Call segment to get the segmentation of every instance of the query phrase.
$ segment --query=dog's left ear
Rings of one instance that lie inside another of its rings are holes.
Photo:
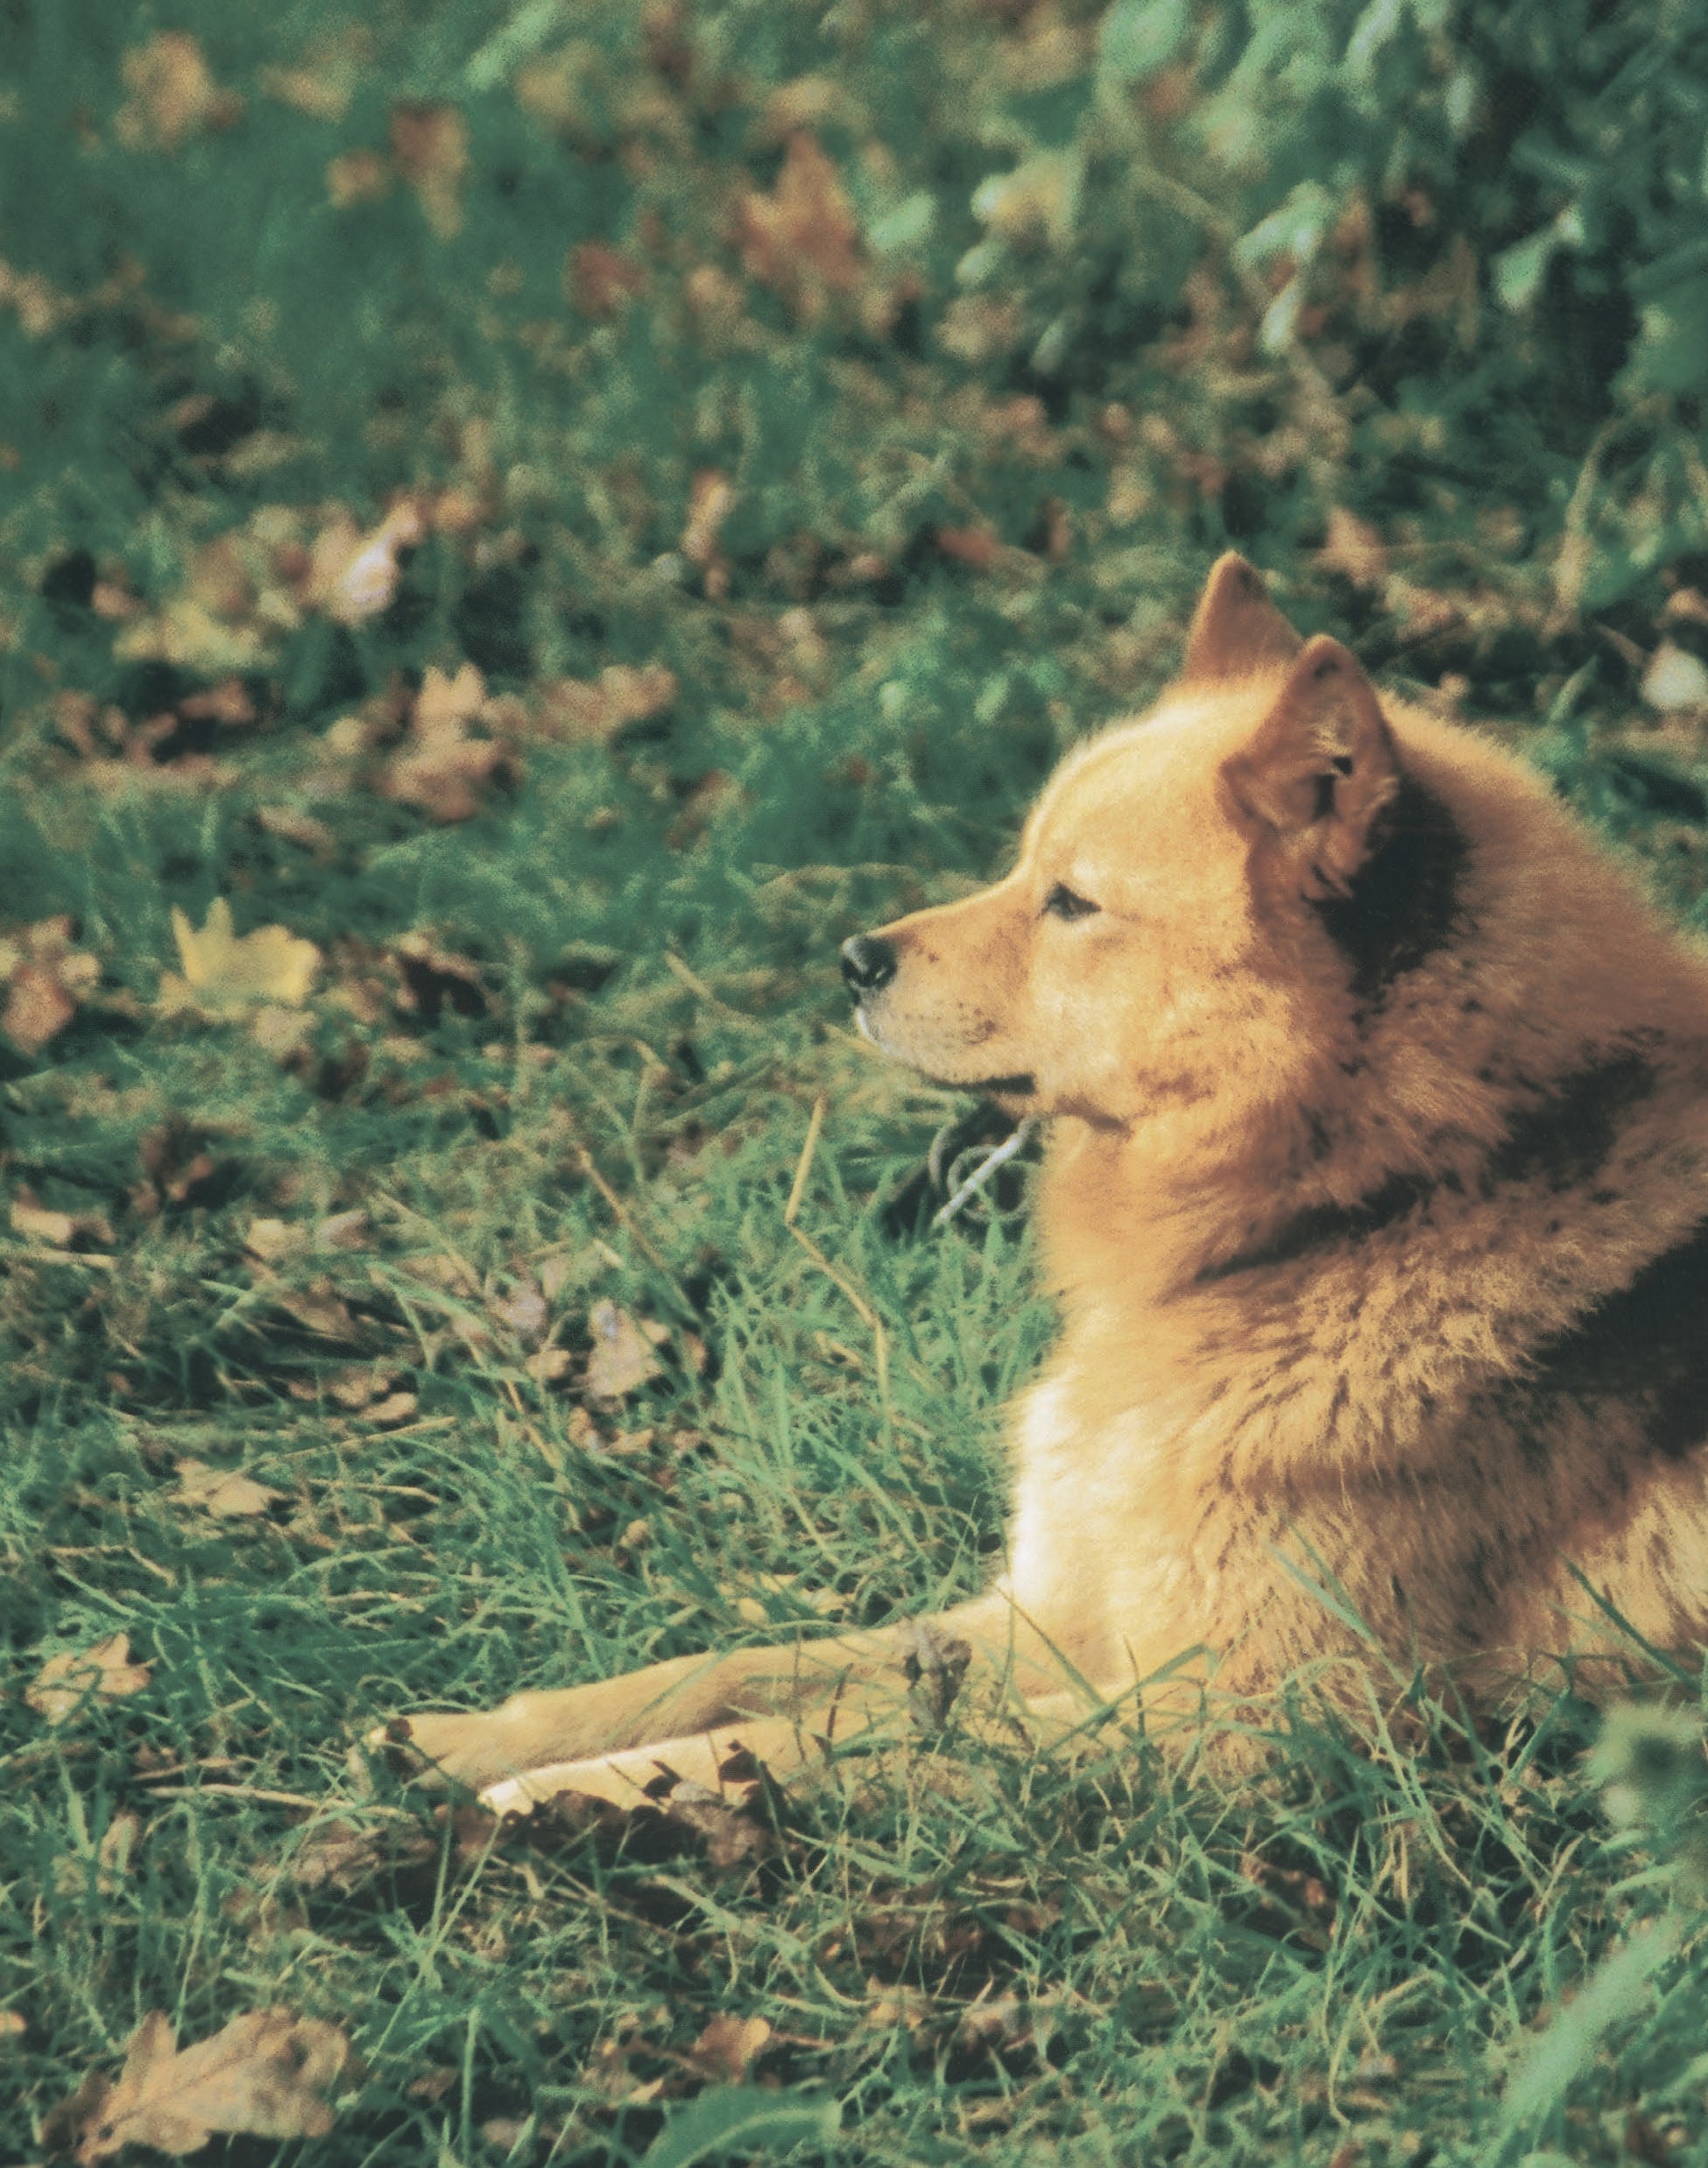
[[[1270,598],[1260,574],[1238,553],[1227,552],[1213,565],[1189,628],[1179,677],[1182,682],[1202,684],[1250,676],[1284,667],[1301,651],[1301,638]]]
[[[1248,745],[1225,765],[1224,775],[1239,805],[1281,839],[1295,846],[1306,895],[1345,894],[1368,851],[1372,824],[1399,787],[1400,773],[1392,738],[1373,687],[1350,651],[1327,635],[1317,635],[1303,646],[1276,701]]]

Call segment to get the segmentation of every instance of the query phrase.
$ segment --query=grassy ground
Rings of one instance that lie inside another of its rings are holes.
[[[1126,1752],[1049,1764],[955,1741],[699,1830],[663,1816],[498,1839],[345,1762],[363,1726],[412,1704],[476,1702],[815,1620],[885,1619],[973,1589],[1000,1541],[999,1411],[1048,1340],[1016,1197],[929,1232],[926,1148],[967,1106],[878,1065],[850,1034],[833,964],[842,938],[988,872],[1059,749],[1161,681],[1203,567],[1231,540],[1272,564],[1294,615],[1493,719],[1697,912],[1707,811],[1689,700],[1628,724],[1657,652],[1693,684],[1691,563],[1606,577],[1600,616],[1579,613],[1592,439],[1514,422],[1506,464],[1436,449],[1403,383],[1384,406],[1253,342],[1250,285],[1213,248],[1186,303],[1156,307],[1221,230],[1217,206],[1153,173],[1119,260],[1062,247],[1048,166],[1026,204],[968,208],[982,182],[1053,142],[1096,47],[1096,11],[851,10],[833,35],[787,9],[595,11],[574,36],[547,10],[286,11],[265,31],[208,4],[153,16],[48,4],[12,11],[0,139],[11,256],[0,276],[0,650],[5,1407],[0,1501],[11,1691],[0,1712],[0,2156],[39,2158],[40,2118],[159,2007],[188,2040],[272,2003],[346,2026],[368,2068],[333,2132],[302,2150],[236,2140],[235,2160],[686,2162],[745,2117],[740,2150],[859,2162],[1708,2162],[1703,1946],[1642,1945],[1668,1871],[1603,1820],[1570,1698],[1513,1738],[1475,1738],[1439,1711],[1422,1753],[1352,1743],[1281,1705],[1275,1769],[1230,1786]],[[1568,2002],[1606,1953],[1635,1948],[1649,1975],[1600,2005]],[[822,1128],[793,1236],[783,1211],[818,1099]],[[49,1677],[43,1667],[124,1635],[106,1674]],[[196,942],[222,898],[240,937],[284,928],[249,949]]]

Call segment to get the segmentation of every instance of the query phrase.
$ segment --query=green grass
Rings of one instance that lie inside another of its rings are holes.
[[[666,13],[486,9],[113,11],[42,3],[9,16],[0,150],[11,279],[0,300],[0,941],[59,913],[99,973],[56,1036],[0,1045],[0,1518],[9,1686],[0,1732],[0,2156],[33,2159],[40,2119],[159,2006],[189,2040],[272,2002],[348,2026],[370,2073],[328,2138],[228,2156],[343,2164],[687,2159],[715,2061],[690,2052],[714,2017],[764,2018],[759,2107],[836,2106],[799,2158],[866,2163],[1708,2163],[1708,1955],[1686,1907],[1665,1960],[1640,1936],[1673,1902],[1665,1851],[1606,1822],[1570,1696],[1504,1738],[1426,1706],[1421,1747],[1352,1739],[1284,1700],[1273,1767],[1238,1782],[1158,1763],[1141,1740],[1041,1761],[956,1735],[761,1805],[769,1843],[734,1861],[671,1825],[555,1827],[485,1844],[347,1750],[376,1719],[421,1704],[476,1703],[829,1617],[862,1623],[936,1607],[978,1586],[1001,1543],[1000,1411],[1049,1341],[1017,1198],[930,1232],[919,1181],[933,1134],[971,1110],[881,1065],[850,1033],[834,964],[843,938],[990,872],[1061,748],[1155,689],[1210,557],[1232,540],[1272,567],[1288,609],[1417,685],[1449,678],[1698,917],[1708,816],[1696,723],[1631,725],[1647,655],[1700,632],[1663,597],[1700,576],[1683,526],[1620,523],[1645,469],[1573,409],[1538,436],[1517,390],[1534,327],[1489,330],[1493,361],[1394,340],[1332,393],[1349,434],[1323,433],[1315,357],[1254,348],[1252,277],[1212,247],[1232,184],[1178,164],[1169,220],[1114,185],[1072,249],[1024,244],[975,277],[976,187],[1083,125],[1097,11],[1065,10],[1067,73],[987,11],[715,9],[677,38]],[[861,286],[814,313],[742,261],[740,198],[777,188],[789,121],[808,119],[860,222]],[[469,661],[522,705],[492,723],[509,752],[473,818],[440,826],[384,787],[420,674]],[[408,559],[392,608],[348,629],[287,594],[268,522],[314,540],[335,498],[368,526],[402,488],[471,500]],[[300,1019],[167,1013],[174,906],[201,927],[213,900],[317,943],[322,969]],[[468,129],[458,231],[437,235],[408,182],[335,208],[328,161],[386,147],[394,105],[454,106]],[[124,48],[185,27],[244,108],[164,149],[121,131]],[[550,726],[537,688],[618,664],[668,668],[674,697],[620,731]],[[124,1632],[147,1685],[52,1724],[24,1698],[45,1662]],[[605,1301],[658,1329],[657,1372],[617,1408],[584,1404],[593,1308]],[[643,280],[604,316],[564,299],[566,251],[600,241]],[[350,63],[343,113],[306,113],[267,86],[307,49]],[[1373,586],[1316,554],[1335,507],[1374,521],[1391,560]],[[259,1511],[218,1518],[185,1489],[187,1459],[266,1486]],[[1593,532],[1601,618],[1559,611],[1556,551]],[[683,542],[702,474],[734,491],[709,566]],[[1653,472],[1697,457],[1688,408],[1648,405]],[[835,1276],[792,1239],[783,1212],[818,1098],[827,1112],[798,1218]],[[196,696],[236,677],[253,719],[221,724]],[[1573,2006],[1605,1956],[1648,1976]],[[1470,463],[1423,424],[1478,413]],[[372,1839],[328,1873],[328,1829]]]

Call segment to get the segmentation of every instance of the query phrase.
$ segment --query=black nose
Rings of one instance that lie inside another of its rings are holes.
[[[841,951],[843,973],[848,987],[856,999],[880,990],[895,977],[898,966],[897,952],[889,942],[879,936],[859,936],[846,941]]]

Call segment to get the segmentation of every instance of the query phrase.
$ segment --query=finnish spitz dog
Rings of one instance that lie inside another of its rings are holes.
[[[1046,1268],[1062,1314],[1058,1347],[1013,1411],[1012,1501],[1003,1571],[987,1594],[923,1625],[678,1660],[574,1690],[521,1694],[494,1713],[414,1715],[406,1731],[423,1758],[505,1810],[567,1789],[629,1799],[663,1769],[709,1783],[738,1745],[785,1773],[904,1703],[907,1678],[972,1670],[964,1700],[1037,1736],[1102,1715],[1189,1736],[1205,1696],[1250,1705],[1302,1668],[1330,1683],[1359,1648],[1485,1698],[1570,1658],[1580,1678],[1708,1639],[1708,959],[1667,922],[1535,774],[1486,738],[1376,690],[1345,646],[1295,634],[1246,561],[1225,555],[1209,576],[1177,678],[1149,716],[1120,724],[1070,752],[1027,822],[1014,869],[985,891],[848,942],[843,960],[862,1033],[899,1062],[1048,1123],[1038,1204]]]

